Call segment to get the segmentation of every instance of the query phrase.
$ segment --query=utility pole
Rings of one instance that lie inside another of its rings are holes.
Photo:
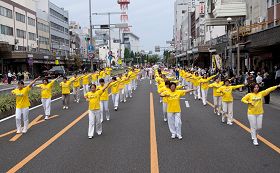
[[[89,0],[89,13],[90,27],[90,44],[92,47],[93,43],[93,36],[92,29],[93,31],[92,24],[92,18],[91,14],[92,16],[91,9],[91,3],[92,5],[91,1],[93,0]],[[91,71],[93,71],[93,58],[90,58],[91,66]]]

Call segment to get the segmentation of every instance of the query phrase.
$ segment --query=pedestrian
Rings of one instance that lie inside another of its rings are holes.
[[[108,84],[101,89],[102,90],[97,90],[95,83],[90,86],[91,91],[85,94],[85,98],[89,103],[89,121],[88,134],[88,138],[91,139],[93,138],[94,134],[95,127],[96,127],[96,131],[98,135],[101,135],[102,133],[102,126],[100,112],[100,98],[103,93],[107,88],[110,83],[108,83]]]
[[[13,76],[11,72],[12,71],[8,71],[8,76],[7,74],[8,78],[8,84],[11,84]]]
[[[53,80],[54,81],[48,82],[50,81],[46,78],[43,79],[42,84],[37,85],[36,87],[40,88],[41,90],[41,100],[43,107],[45,116],[45,120],[48,120],[50,115],[51,109],[51,104],[52,90],[54,83],[60,76]]]
[[[84,96],[89,90],[89,86],[90,80],[89,82],[90,74],[86,74],[88,73],[85,71],[82,77],[83,92]]]
[[[111,88],[112,98],[114,109],[116,111],[118,110],[119,102],[119,86],[120,82],[116,80],[118,79],[115,77],[112,78]]]
[[[79,103],[80,99],[80,90],[81,84],[80,82],[82,77],[80,75],[79,77],[77,73],[73,74],[75,75],[69,80],[73,81],[73,90],[74,102],[75,102]]]
[[[269,88],[263,91],[260,91],[260,87],[259,84],[254,84],[252,85],[251,86],[251,90],[252,92],[243,97],[241,101],[246,104],[248,104],[248,110],[247,115],[248,113],[248,118],[250,125],[251,133],[251,137],[255,146],[259,145],[258,142],[257,138],[258,130],[260,130],[262,127],[263,113],[264,113],[263,106],[263,100],[262,102],[263,97],[267,95],[271,92],[275,90],[280,87],[280,85],[272,87]]]
[[[182,138],[181,129],[182,123],[181,119],[181,115],[180,98],[188,93],[194,91],[192,90],[176,90],[177,85],[176,84],[176,83],[171,82],[169,87],[170,89],[171,90],[160,95],[163,97],[167,97],[167,116],[169,129],[171,133],[171,138],[173,139],[177,137],[181,140]]]
[[[228,125],[232,125],[233,119],[233,100],[232,91],[239,88],[245,86],[242,84],[243,85],[230,86],[231,83],[230,80],[226,79],[224,83],[225,83],[225,86],[220,87],[217,91],[219,93],[221,93],[222,97],[222,123],[224,123],[226,118],[227,118],[227,123]]]
[[[275,81],[278,85],[280,82],[280,67],[278,67],[275,74]]]
[[[199,82],[201,85],[201,86],[202,102],[205,107],[207,104],[207,98],[209,86],[209,81],[213,79],[213,78],[217,76],[218,75],[214,75],[210,77],[207,77],[207,75],[205,72],[203,76],[199,81]]]
[[[29,117],[29,112],[30,102],[28,96],[31,89],[33,85],[40,77],[38,77],[29,84],[28,86],[24,87],[24,83],[23,81],[19,81],[18,84],[18,88],[11,91],[13,92],[11,92],[16,98],[16,110],[15,114],[16,126],[17,131],[16,132],[17,134],[22,133],[26,133],[28,129],[29,120],[28,115]],[[21,125],[21,120],[23,116],[23,129]]]
[[[70,93],[70,89],[72,81],[71,80],[67,80],[67,77],[63,77],[63,81],[60,84],[60,85],[62,89],[62,99],[63,109],[69,109]]]
[[[103,122],[104,113],[105,111],[106,120],[108,121],[110,120],[109,103],[109,96],[108,89],[111,85],[109,86],[105,85],[105,81],[102,77],[101,79],[99,79],[100,86],[97,86],[97,90],[102,90],[106,87],[107,89],[103,91],[103,92],[100,98],[100,114],[101,122]]]
[[[221,95],[222,97],[221,93],[218,93],[217,90],[224,85],[224,82],[221,81],[220,77],[216,77],[215,82],[209,85],[210,88],[213,88],[213,93],[214,109],[214,113],[218,115],[221,115],[222,107],[222,100]]]
[[[263,83],[263,90],[265,90],[271,87],[272,85],[273,87],[272,80],[273,79],[271,79],[269,74],[267,73],[264,74]],[[265,103],[265,104],[269,104],[270,102],[270,94],[269,94],[264,97]]]

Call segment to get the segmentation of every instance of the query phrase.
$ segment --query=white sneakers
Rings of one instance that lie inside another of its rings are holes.
[[[27,133],[27,128],[23,128],[22,131],[22,133]]]
[[[164,118],[164,122],[167,122],[167,120],[168,119]]]
[[[63,109],[66,109],[66,106],[63,106]]]
[[[171,136],[172,139],[175,139],[176,137],[175,133],[174,135],[173,133]]]
[[[92,139],[93,137],[94,136],[89,136],[88,139]]]
[[[234,124],[231,122],[227,122],[227,125],[231,125],[230,126]]]
[[[118,109],[118,107],[115,107],[114,110],[117,111]]]
[[[183,137],[180,135],[172,134],[171,137],[173,139],[177,138],[176,137],[176,135],[178,139],[181,140],[182,140]]]
[[[15,133],[20,134],[21,132],[21,130],[17,130],[17,132]]]
[[[43,119],[48,120],[49,118],[49,116],[45,116],[45,118]]]
[[[258,146],[259,144],[258,145],[258,140],[256,139],[253,140],[253,145]]]
[[[182,140],[182,136],[177,136],[179,140]]]

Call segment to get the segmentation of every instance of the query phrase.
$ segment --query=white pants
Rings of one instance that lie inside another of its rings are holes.
[[[81,100],[80,99],[80,87],[73,87],[73,91],[74,99],[77,101]]]
[[[112,98],[113,104],[115,108],[118,107],[119,103],[119,93],[115,94],[112,94]]]
[[[196,99],[198,99],[196,98],[201,99],[201,97],[200,86],[193,86],[194,90],[193,92],[195,100]]]
[[[107,100],[105,101],[100,101],[100,114],[101,122],[103,122],[103,115],[105,111],[106,119],[109,120],[110,116],[110,114],[108,104],[109,101]]]
[[[173,134],[174,134],[178,136],[181,136],[181,128],[182,124],[181,117],[181,113],[167,113],[168,123],[169,129],[172,135]]]
[[[221,104],[222,106],[222,98],[220,97],[213,96],[214,105],[214,109],[215,113],[216,113],[220,114],[222,109],[221,106],[222,108]]]
[[[50,115],[51,107],[51,98],[47,99],[43,98],[41,99],[44,111],[45,115],[45,116],[49,116]]]
[[[257,130],[259,130],[263,127],[262,126],[263,115],[262,114],[260,115],[248,115],[248,119],[250,124],[251,134],[251,136],[253,140],[256,139],[257,139]]]
[[[21,115],[23,115],[23,120],[24,124],[23,128],[26,130],[28,129],[28,125],[29,121],[28,117],[29,113],[29,107],[27,108],[16,108],[16,114],[15,112],[16,118],[16,125],[17,131],[21,131]]]
[[[228,123],[233,121],[233,102],[222,102],[223,116],[222,114],[223,121],[227,116],[227,121]]]
[[[123,88],[122,90],[121,88],[119,95],[121,103],[122,101],[126,101],[125,90],[125,88]]]
[[[135,90],[136,90],[137,85],[136,84],[136,79],[133,79],[132,82],[132,89]]]
[[[98,110],[89,110],[89,120],[88,135],[89,137],[93,137],[94,135],[95,123],[96,125],[96,132],[99,134],[103,133],[102,132],[102,125],[100,115],[100,111]]]
[[[205,89],[201,89],[202,97],[203,106],[204,105],[208,104],[207,103],[207,99],[208,89],[204,90]]]
[[[163,106],[163,116],[164,120],[167,120],[167,103],[162,102],[164,103],[162,104]]]
[[[98,83],[97,81],[96,81],[92,81],[92,84],[95,84],[97,87]]]
[[[83,85],[83,92],[84,96],[88,91],[89,93],[89,85],[87,84],[88,85]]]
[[[125,93],[126,97],[132,97],[131,83],[127,85],[126,86]]]

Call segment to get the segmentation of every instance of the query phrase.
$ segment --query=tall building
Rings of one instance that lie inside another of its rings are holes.
[[[133,33],[131,32],[124,32],[123,35],[123,42],[125,46],[125,48],[128,48],[129,50],[135,52],[133,53],[139,52],[141,51],[140,44],[140,38]]]

